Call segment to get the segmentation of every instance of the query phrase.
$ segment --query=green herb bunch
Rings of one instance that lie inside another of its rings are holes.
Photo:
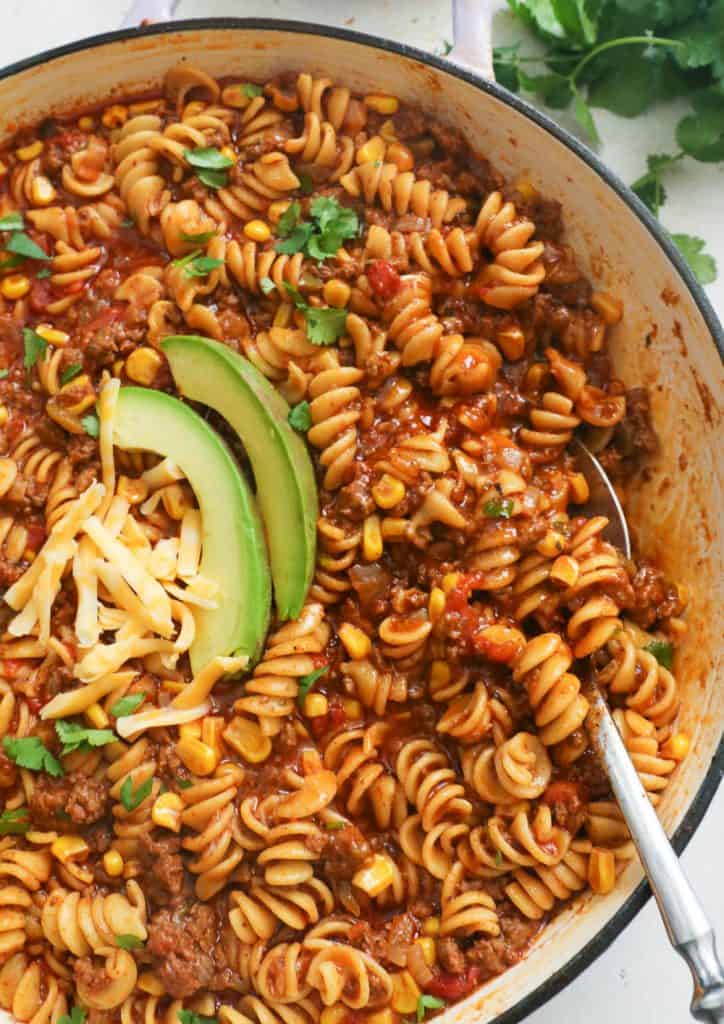
[[[628,118],[640,115],[662,100],[686,99],[692,108],[680,120],[676,129],[676,151],[648,156],[647,172],[631,186],[657,217],[667,195],[661,178],[685,157],[712,163],[724,160],[724,0],[507,0],[512,13],[531,30],[545,46],[541,55],[521,54],[521,43],[494,49],[494,64],[497,81],[513,91],[531,93],[552,109],[570,108],[590,142],[600,141],[592,109],[600,108]],[[717,276],[714,260],[703,251],[704,241],[688,235],[673,235],[674,240],[702,283],[709,283]]]

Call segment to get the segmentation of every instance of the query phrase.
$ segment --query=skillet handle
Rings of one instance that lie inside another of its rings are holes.
[[[134,0],[121,25],[122,28],[136,27],[145,22],[161,22],[171,20],[180,0]]]
[[[492,46],[492,19],[493,13],[491,0],[452,0],[453,28],[453,46],[448,56],[451,61],[480,74],[489,81],[494,81]]]

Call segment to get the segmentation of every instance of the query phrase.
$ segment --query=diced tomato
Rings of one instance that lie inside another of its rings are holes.
[[[478,985],[481,974],[481,968],[476,965],[470,965],[462,974],[458,975],[443,971],[439,972],[425,987],[425,992],[449,1001],[454,1001],[467,994]]]
[[[341,727],[346,722],[346,715],[339,696],[334,695],[329,698],[329,709],[325,715],[312,718],[308,720],[308,726],[316,740],[329,736]]]
[[[557,803],[571,805],[580,806],[584,798],[582,792],[583,788],[579,783],[563,780],[559,780],[550,784],[545,791],[542,797],[542,801],[547,805],[552,806]]]
[[[368,269],[367,276],[373,292],[383,301],[390,301],[399,291],[401,284],[400,276],[393,266],[386,260],[375,260]]]
[[[52,287],[48,279],[36,280],[32,284],[30,295],[30,306],[34,313],[44,313],[48,305],[53,299]]]
[[[0,673],[3,677],[12,679],[19,673],[24,666],[25,662],[19,659],[3,659],[1,663],[2,665],[2,670]]]
[[[32,551],[38,551],[46,539],[46,532],[43,524],[32,524],[26,527],[27,535],[26,547]]]

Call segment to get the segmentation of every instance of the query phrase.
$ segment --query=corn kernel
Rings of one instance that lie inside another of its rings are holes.
[[[407,538],[410,525],[408,519],[393,517],[385,517],[382,521],[381,527],[383,540],[396,542],[403,541]]]
[[[166,990],[163,984],[157,976],[152,971],[144,972],[139,975],[136,983],[138,988],[142,991],[152,996],[159,997],[163,996]]]
[[[423,935],[434,937],[438,935],[440,930],[440,918],[436,916],[430,916],[423,923]]]
[[[329,707],[326,695],[315,693],[309,693],[304,700],[304,712],[306,716],[312,718],[326,715]]]
[[[226,106],[239,109],[248,106],[250,102],[250,97],[247,97],[244,91],[244,83],[234,83],[224,87],[221,96],[222,103]]]
[[[663,757],[672,759],[676,761],[682,761],[688,754],[690,747],[690,738],[686,733],[678,732],[669,738],[661,747],[661,753]]]
[[[400,172],[406,172],[413,169],[415,162],[413,153],[406,145],[395,141],[389,145],[386,152],[385,159],[396,166]]]
[[[267,759],[271,752],[271,741],[262,731],[256,722],[246,718],[234,717],[223,732],[223,739],[230,746],[245,760],[250,763],[260,763]]]
[[[535,200],[538,194],[536,189],[531,182],[525,179],[521,179],[515,182],[515,189],[525,201],[530,202]]]
[[[337,308],[343,308],[348,304],[351,294],[351,288],[346,282],[336,279],[331,279],[323,286],[323,296],[327,305]]]
[[[124,867],[124,861],[121,855],[117,850],[111,849],[106,852],[103,857],[103,867],[107,874],[112,877],[117,877],[122,874]]]
[[[92,130],[95,126],[95,120],[90,116],[86,115],[81,117],[80,117],[77,123],[79,130],[87,132]]]
[[[100,729],[107,728],[110,723],[109,718],[102,706],[96,702],[85,709],[84,715],[93,728]]]
[[[108,107],[103,113],[101,119],[104,126],[108,128],[114,128],[122,126],[126,122],[128,115],[128,109],[124,106],[120,104],[115,104]]]
[[[371,649],[371,643],[370,639],[363,631],[349,623],[344,622],[338,627],[338,635],[348,654],[354,660],[359,660],[365,658],[369,653]]]
[[[388,119],[381,124],[379,131],[380,136],[387,142],[393,142],[397,141],[395,121]]]
[[[43,151],[44,145],[42,140],[36,140],[33,142],[26,146],[18,148],[15,152],[17,157],[24,162],[28,162],[39,156]]]
[[[438,587],[433,587],[430,594],[428,605],[428,612],[430,620],[434,623],[438,620],[445,610],[446,598],[444,591]]]
[[[201,723],[197,721],[187,723],[183,724],[178,727],[180,738],[186,737],[200,739],[201,737]]]
[[[602,895],[611,892],[615,884],[615,858],[612,851],[594,848],[590,855],[588,870],[588,881],[593,891]]]
[[[136,505],[146,500],[148,496],[149,491],[147,483],[142,478],[130,478],[121,474],[118,480],[116,488],[116,493],[127,500],[131,505]]]
[[[392,991],[391,1004],[393,1009],[402,1014],[415,1014],[420,994],[420,990],[411,974],[406,970],[391,975],[392,985]]]
[[[126,360],[126,373],[131,380],[149,387],[153,382],[157,373],[163,362],[163,358],[156,350],[149,347],[144,346],[134,350]]]
[[[235,165],[238,161],[238,157],[236,153],[233,148],[227,145],[221,148],[220,152]]]
[[[385,115],[393,115],[399,110],[399,101],[396,97],[384,94],[368,94],[364,99],[366,106],[380,114]]]
[[[26,295],[30,289],[30,281],[26,276],[19,274],[11,274],[4,278],[0,284],[0,291],[4,298],[11,300],[19,299]]]
[[[363,164],[369,162],[382,161],[385,155],[386,144],[380,136],[373,136],[357,150],[356,159],[357,164]]]
[[[320,1016],[320,1024],[341,1024],[349,1014],[348,1008],[340,1003],[335,1004],[324,1008]]]
[[[38,325],[35,329],[36,333],[48,343],[58,347],[63,347],[70,339],[70,335],[63,331],[55,328],[50,324],[43,323]]]
[[[497,332],[495,341],[507,360],[511,361],[515,361],[521,358],[525,350],[525,335],[518,325],[503,328]]]
[[[397,1019],[391,1007],[385,1007],[381,1009],[365,1015],[365,1024],[396,1024]]]
[[[432,660],[430,675],[430,685],[433,692],[445,686],[449,683],[451,676],[451,671],[448,663],[439,659]]]
[[[342,708],[347,719],[352,720],[356,720],[363,717],[363,709],[362,704],[358,700],[351,698],[344,698],[342,701]]]
[[[562,555],[555,560],[550,571],[550,578],[568,587],[574,586],[578,579],[580,572],[580,566],[576,559],[566,555]]]
[[[179,739],[176,749],[181,760],[187,769],[194,774],[202,776],[211,774],[217,766],[219,759],[217,754],[211,747],[199,740],[191,737]]]
[[[371,897],[375,897],[385,890],[392,882],[394,877],[393,867],[388,856],[376,852],[372,857],[367,859],[352,878],[352,884],[361,889]]]
[[[379,515],[372,515],[365,518],[363,529],[363,556],[366,561],[375,561],[381,557],[383,550],[383,542]]]
[[[378,507],[385,509],[391,509],[396,505],[400,503],[405,496],[406,490],[405,485],[399,480],[386,472],[372,488],[372,495]]]
[[[271,236],[271,230],[268,224],[262,220],[256,219],[246,223],[243,229],[244,233],[250,240],[261,243],[267,241]]]
[[[444,574],[442,581],[442,588],[446,593],[450,593],[458,584],[460,578],[460,574],[456,572]]]
[[[89,850],[88,845],[82,837],[78,836],[65,835],[60,837],[53,842],[51,846],[51,853],[59,860],[63,863],[87,854]]]
[[[125,360],[121,359],[116,359],[112,365],[113,375],[116,377],[120,377],[124,369],[125,365]]]
[[[617,324],[621,321],[623,314],[623,305],[622,301],[606,292],[595,292],[591,297],[590,303],[592,307],[602,318],[607,326],[613,326]]]
[[[550,529],[536,546],[538,553],[548,558],[555,557],[565,549],[566,541],[566,536],[554,530]]]
[[[568,479],[569,485],[569,493],[570,499],[573,503],[584,504],[589,500],[590,494],[590,490],[587,482],[582,473],[574,473],[569,475]]]
[[[152,808],[151,817],[155,825],[177,833],[181,830],[181,815],[184,805],[180,797],[176,793],[167,792],[160,795],[155,801]]]
[[[267,214],[272,223],[277,223],[288,208],[290,204],[291,200],[278,200],[271,203],[267,211]]]
[[[51,182],[44,175],[39,175],[33,179],[31,187],[31,200],[34,205],[39,206],[46,206],[50,204],[55,200],[57,193]]]
[[[0,405],[0,427],[4,426],[8,422],[9,415],[7,407],[3,405]]]
[[[436,959],[436,946],[434,938],[430,936],[426,936],[416,940],[416,944],[419,945],[422,950],[423,956],[428,966],[434,966]]]

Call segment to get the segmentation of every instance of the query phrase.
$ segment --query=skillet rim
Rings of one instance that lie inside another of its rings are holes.
[[[619,197],[648,230],[680,275],[704,320],[724,365],[724,327],[719,320],[709,299],[668,233],[636,195],[585,144],[546,115],[496,82],[489,81],[471,69],[414,47],[378,36],[349,29],[284,19],[214,17],[176,20],[97,34],[41,52],[0,69],[0,81],[59,58],[97,47],[141,37],[161,36],[169,33],[213,29],[259,30],[324,36],[378,49],[420,62],[462,80],[506,104],[549,133],[588,165]],[[495,1019],[494,1024],[516,1024],[543,1005],[580,975],[607,949],[650,899],[652,894],[647,881],[643,880],[600,931],[551,976]],[[709,767],[671,841],[678,856],[685,849],[713,799],[724,774],[724,730]]]

